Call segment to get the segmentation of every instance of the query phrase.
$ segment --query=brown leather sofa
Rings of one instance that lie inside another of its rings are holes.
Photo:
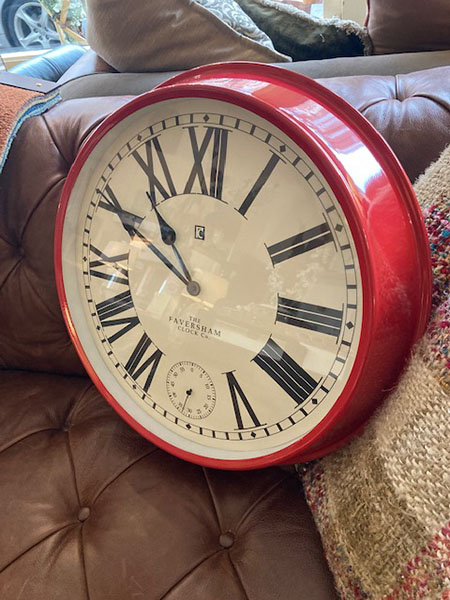
[[[108,114],[128,100],[123,94],[135,94],[169,75],[115,74],[92,54],[68,76],[62,90],[64,101],[43,116],[27,121],[16,138],[0,181],[0,496],[0,600],[319,600],[335,598],[333,582],[296,470],[276,468],[250,472],[220,472],[184,463],[151,445],[126,425],[101,397],[86,376],[65,329],[57,299],[53,266],[53,236],[56,210],[67,173],[83,141]],[[375,66],[363,68],[359,59],[351,59],[358,75],[323,79],[323,83],[357,107],[388,140],[413,181],[440,153],[450,139],[450,66],[435,66],[426,53],[428,62],[419,72],[399,61],[398,69],[408,74],[393,76],[392,58],[385,74],[360,74],[361,69],[382,69],[374,56]],[[312,64],[297,63],[289,67],[314,75]],[[337,59],[344,69],[352,68],[348,59]],[[324,65],[318,66],[318,74],[324,77]]]

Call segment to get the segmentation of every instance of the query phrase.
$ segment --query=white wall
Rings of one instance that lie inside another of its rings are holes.
[[[362,24],[364,23],[366,12],[366,0],[324,0],[324,16],[327,17],[337,16],[341,18],[350,19]]]

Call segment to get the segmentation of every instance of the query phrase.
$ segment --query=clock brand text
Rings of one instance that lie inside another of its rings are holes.
[[[189,319],[185,319],[169,316],[168,321],[172,324],[176,326],[178,331],[188,334],[201,337],[207,339],[210,337],[221,337],[221,330],[209,327],[202,324],[199,318],[191,316],[189,316]]]

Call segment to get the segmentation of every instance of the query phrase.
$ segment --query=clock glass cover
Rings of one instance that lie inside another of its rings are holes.
[[[362,316],[362,289],[360,268],[352,234],[342,208],[317,165],[289,137],[269,121],[237,105],[208,98],[175,98],[155,103],[123,118],[98,141],[79,173],[67,207],[62,240],[63,278],[68,307],[83,352],[105,389],[126,413],[159,439],[191,453],[212,458],[242,459],[274,453],[306,435],[321,421],[339,397],[351,373],[360,340]]]

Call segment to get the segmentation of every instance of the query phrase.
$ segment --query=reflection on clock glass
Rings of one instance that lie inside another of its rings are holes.
[[[358,259],[348,223],[326,180],[310,158],[286,135],[266,120],[233,104],[208,99],[192,98],[163,101],[135,112],[120,122],[100,140],[84,165],[69,201],[63,240],[63,273],[70,312],[82,345],[94,370],[118,403],[147,429],[170,443],[195,453],[218,458],[244,458],[267,454],[287,446],[311,431],[324,417],[341,394],[353,366],[361,331],[362,293]]]

